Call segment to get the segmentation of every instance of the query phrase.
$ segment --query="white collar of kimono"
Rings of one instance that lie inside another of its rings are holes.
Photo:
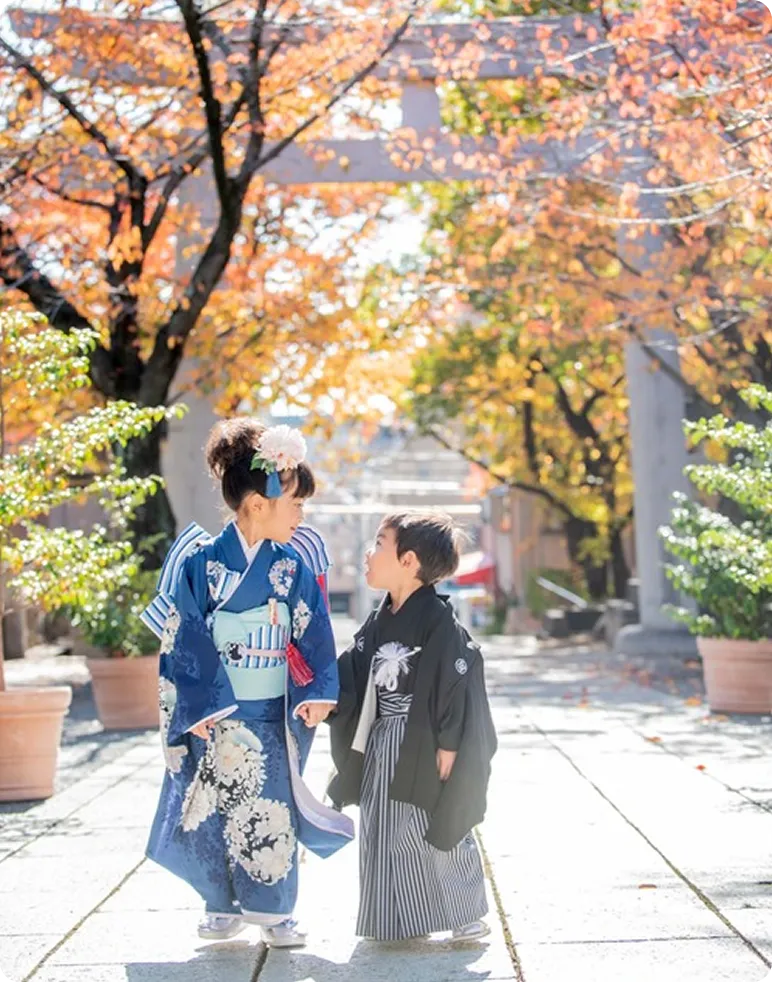
[[[250,547],[247,543],[246,539],[235,520],[234,519],[233,524],[243,551],[249,565],[251,565],[265,540],[263,539],[258,540],[255,544]]]

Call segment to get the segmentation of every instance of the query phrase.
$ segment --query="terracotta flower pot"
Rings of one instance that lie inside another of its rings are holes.
[[[87,664],[92,679],[94,696],[100,721],[105,729],[114,730],[157,728],[159,724],[159,708],[158,689],[159,655],[128,658],[88,658]]]
[[[709,704],[712,710],[739,713],[772,713],[772,640],[751,641],[720,638],[698,638],[698,649],[703,661],[706,690]]]
[[[72,690],[69,686],[53,687],[44,688],[20,687],[0,692],[0,801],[29,801],[47,798],[53,794],[58,752],[64,717],[72,700]]]

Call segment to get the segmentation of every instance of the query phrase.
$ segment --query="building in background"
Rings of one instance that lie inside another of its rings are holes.
[[[364,580],[363,559],[366,548],[373,541],[380,519],[386,512],[405,509],[442,510],[451,514],[466,532],[465,550],[478,551],[482,538],[482,496],[470,480],[472,466],[457,453],[447,450],[432,438],[418,435],[409,428],[380,427],[374,435],[358,463],[348,465],[343,459],[335,474],[320,472],[322,489],[307,506],[308,519],[324,536],[334,563],[329,576],[330,601],[334,612],[347,614],[361,621],[380,597],[368,588]]]

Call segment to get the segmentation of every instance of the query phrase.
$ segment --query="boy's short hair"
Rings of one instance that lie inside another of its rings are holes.
[[[414,552],[419,562],[418,578],[426,585],[432,585],[453,575],[458,567],[463,533],[450,516],[442,514],[422,514],[401,512],[386,515],[381,522],[381,527],[393,529],[395,536],[397,554],[400,559],[408,551]]]

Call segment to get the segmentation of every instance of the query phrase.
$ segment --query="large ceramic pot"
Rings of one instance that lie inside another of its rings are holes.
[[[158,678],[159,670],[159,655],[135,657],[87,658],[87,665],[91,675],[94,696],[99,717],[104,729],[119,730],[157,728],[159,724]]]
[[[0,692],[0,801],[29,801],[45,799],[53,794],[58,752],[64,717],[71,703],[72,691],[69,686],[53,687],[44,688],[20,687]]]
[[[698,649],[702,658],[707,696],[710,708],[715,711],[739,713],[772,713],[772,640],[751,641],[720,638],[698,638]]]

